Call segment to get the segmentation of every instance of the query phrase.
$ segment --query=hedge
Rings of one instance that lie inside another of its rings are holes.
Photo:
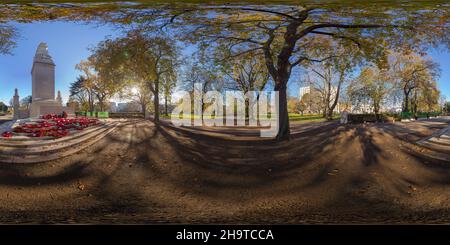
[[[403,119],[409,119],[413,118],[413,114],[410,112],[401,112],[400,114],[400,118]]]
[[[375,114],[348,114],[348,122],[353,123],[358,123],[371,122],[375,122],[379,120]]]
[[[414,115],[412,112],[401,112],[400,114],[400,118],[403,119],[421,118],[435,117],[441,115],[441,113],[439,112],[419,112]]]
[[[138,112],[116,112],[112,113],[113,112],[109,113],[109,117],[112,118],[144,118],[144,113]]]
[[[86,116],[86,112],[82,111],[78,111],[80,112],[75,112],[75,115],[78,116]]]
[[[75,113],[77,117],[78,116],[85,117],[90,117],[105,118],[109,118],[109,112],[90,112],[84,111],[80,111]]]
[[[417,113],[416,116],[418,118],[425,118],[429,117],[429,114],[425,113]]]
[[[399,116],[396,114],[377,114],[379,115],[373,114],[349,114],[348,117],[348,122],[351,123],[356,123],[375,122],[391,122],[400,120]]]
[[[109,118],[109,112],[97,112],[97,118]]]

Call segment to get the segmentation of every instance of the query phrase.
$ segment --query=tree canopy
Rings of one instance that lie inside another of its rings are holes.
[[[449,5],[447,1],[379,1],[375,4],[349,0],[344,1],[266,1],[262,4],[258,1],[249,1],[242,3],[227,3],[227,1],[217,1],[213,3],[202,1],[180,1],[172,3],[157,1],[144,1],[123,3],[107,2],[102,4],[58,3],[38,3],[4,4],[0,6],[0,23],[9,21],[24,22],[39,20],[93,21],[100,23],[112,23],[128,32],[134,28],[147,35],[168,34],[173,39],[194,45],[216,59],[227,59],[248,54],[260,56],[280,98],[278,109],[279,128],[277,139],[287,139],[289,135],[289,123],[287,111],[287,84],[295,67],[306,67],[313,63],[326,61],[341,56],[340,50],[352,50],[354,56],[361,57],[362,62],[375,63],[380,69],[388,63],[387,49],[397,52],[408,50],[420,54],[426,52],[429,47],[448,46],[449,20]],[[331,44],[336,52],[327,52]],[[160,88],[154,87],[153,92]]]

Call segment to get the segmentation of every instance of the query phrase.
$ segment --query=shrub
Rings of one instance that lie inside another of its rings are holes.
[[[115,112],[113,113],[109,113],[109,117],[112,118],[144,118],[144,113],[138,112]]]
[[[374,114],[349,114],[348,117],[348,122],[353,123],[359,123],[370,122],[374,122],[378,121],[377,116]]]
[[[390,122],[397,121],[401,120],[399,114],[394,114],[385,113],[381,114],[377,114],[379,115],[373,114],[349,114],[348,117],[348,121],[351,123],[356,123],[375,122]]]
[[[413,118],[413,114],[410,112],[401,112],[400,115],[400,119],[409,119]]]
[[[75,112],[76,117],[77,116],[80,116],[85,117],[86,116],[86,112],[85,111],[81,111],[79,112]]]
[[[399,121],[400,119],[398,115],[399,114],[394,114],[385,113],[378,115],[378,117],[379,120],[378,121],[384,122],[388,122]]]
[[[429,117],[429,114],[428,113],[420,112],[416,114],[416,117],[419,118],[425,118]]]
[[[391,120],[400,121],[401,119],[401,115],[398,113],[385,113],[382,115],[388,118],[388,121],[393,121]]]
[[[109,117],[109,113],[107,112],[97,112],[97,118],[108,118]]]
[[[440,112],[418,112],[415,114],[411,112],[401,112],[400,114],[400,118],[403,119],[421,118],[424,118],[435,117],[441,114]]]

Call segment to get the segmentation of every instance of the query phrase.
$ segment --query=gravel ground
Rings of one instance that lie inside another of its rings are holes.
[[[291,141],[278,143],[252,136],[251,130],[175,129],[166,125],[157,127],[149,121],[140,121],[121,127],[90,148],[71,156],[55,161],[37,164],[0,164],[0,223],[228,223],[249,224],[348,223],[450,223],[450,164],[427,157],[426,150],[413,143],[448,125],[446,121],[432,120],[405,123],[387,124],[340,125],[335,122],[293,124]]]

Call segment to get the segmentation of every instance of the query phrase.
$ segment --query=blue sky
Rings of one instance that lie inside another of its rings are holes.
[[[13,51],[13,55],[0,55],[0,100],[8,104],[13,95],[14,88],[18,88],[21,98],[31,94],[31,73],[32,60],[39,42],[46,42],[49,48],[49,52],[56,64],[56,90],[61,90],[64,102],[68,99],[70,83],[74,81],[80,73],[75,69],[75,65],[89,56],[89,52],[88,48],[91,47],[108,36],[116,36],[120,33],[111,26],[68,22],[35,22],[27,24],[16,24],[20,34],[20,38],[17,42],[17,46]],[[440,64],[442,72],[438,81],[439,87],[444,95],[450,100],[450,61],[448,52],[434,50],[429,54]],[[298,95],[298,83],[291,82],[289,94],[293,96]],[[292,80],[299,79],[292,76]]]
[[[63,22],[36,22],[29,24],[16,24],[20,34],[17,46],[13,51],[13,55],[0,55],[0,101],[8,103],[14,92],[14,88],[18,88],[21,98],[31,94],[31,70],[33,57],[40,42],[46,42],[50,53],[56,65],[56,83],[55,81],[56,90],[61,90],[64,102],[68,99],[69,91],[69,86],[80,73],[75,69],[75,65],[89,56],[89,52],[88,48],[94,45],[108,36],[116,36],[115,28],[108,26],[87,25],[83,23]]]
[[[435,61],[440,64],[441,74],[439,79],[438,80],[439,89],[440,89],[442,93],[446,96],[447,101],[450,101],[450,55],[448,52],[440,50],[433,50],[430,54],[430,55],[433,59]]]

